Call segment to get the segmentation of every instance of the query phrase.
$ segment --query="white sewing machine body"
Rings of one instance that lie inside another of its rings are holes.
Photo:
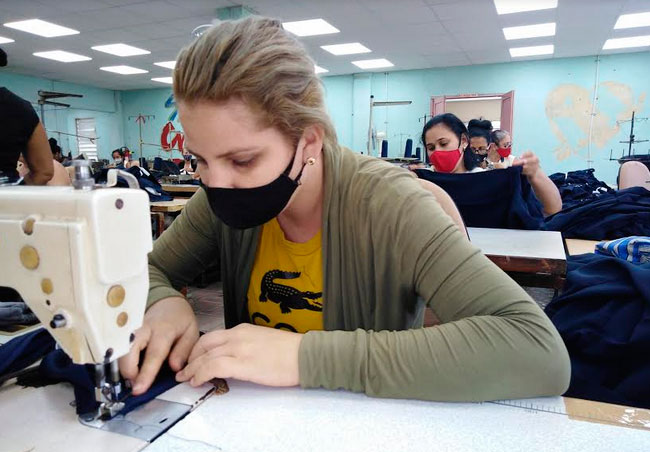
[[[147,255],[152,249],[148,196],[143,190],[118,188],[76,189],[72,187],[45,187],[8,186],[0,188],[0,285],[15,289],[76,364],[99,363],[107,364],[128,353],[131,333],[142,325],[148,289],[148,274]],[[122,238],[129,236],[128,245]]]

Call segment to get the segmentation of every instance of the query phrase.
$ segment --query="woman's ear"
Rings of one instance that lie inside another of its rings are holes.
[[[469,141],[466,135],[464,134],[461,135],[460,147],[461,151],[464,151],[467,147],[469,143]]]
[[[302,155],[303,163],[306,163],[308,158],[313,158],[317,159],[321,157],[324,138],[324,130],[322,126],[315,124],[307,127],[304,131],[298,145],[303,147],[303,151]]]

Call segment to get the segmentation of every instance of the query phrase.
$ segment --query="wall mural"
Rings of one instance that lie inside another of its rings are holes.
[[[167,99],[164,104],[165,108],[170,108],[173,110],[169,115],[166,123],[162,128],[160,140],[161,146],[165,151],[170,151],[175,148],[182,152],[184,148],[184,136],[181,131],[176,131],[173,123],[176,119],[178,114],[174,98],[172,93]]]
[[[559,141],[559,145],[554,149],[554,155],[559,162],[573,155],[586,157],[586,150],[588,146],[590,118],[592,107],[593,91],[576,84],[561,84],[551,91],[546,98],[545,107],[546,115],[549,121],[551,130]],[[639,112],[643,110],[646,96],[646,92],[642,92],[636,101],[632,88],[628,85],[613,81],[603,81],[598,86],[598,96],[608,94],[617,100],[617,108],[613,111],[603,112],[601,106],[597,106],[593,120],[592,137],[592,144],[598,148],[602,148],[619,133],[621,127],[616,121],[627,119],[631,117],[633,111]],[[579,137],[574,136],[577,128]]]

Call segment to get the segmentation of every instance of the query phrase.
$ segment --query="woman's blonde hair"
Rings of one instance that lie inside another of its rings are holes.
[[[325,108],[322,85],[314,70],[314,64],[303,46],[284,29],[279,21],[267,18],[253,16],[239,21],[226,21],[212,27],[179,53],[173,75],[173,91],[176,100],[191,103],[201,101],[221,102],[233,97],[239,97],[258,113],[266,125],[276,127],[296,145],[306,127],[317,124],[324,128],[326,144],[336,144],[336,133]]]

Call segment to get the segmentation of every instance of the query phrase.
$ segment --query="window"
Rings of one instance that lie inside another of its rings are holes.
[[[80,154],[83,154],[88,161],[98,161],[98,153],[96,139],[95,118],[77,118],[76,121],[77,146]]]

